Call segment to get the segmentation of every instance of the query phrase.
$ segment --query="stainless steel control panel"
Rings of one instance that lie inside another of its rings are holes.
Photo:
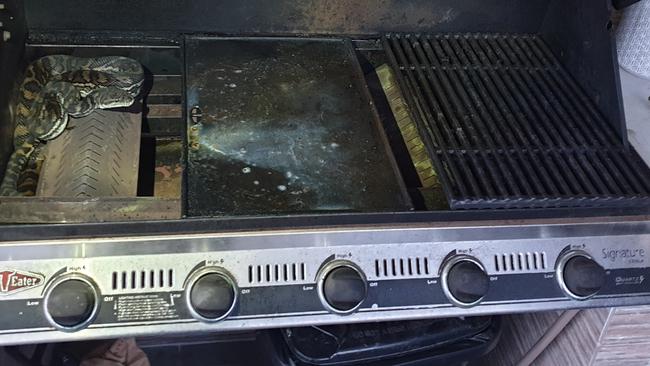
[[[620,221],[583,224],[533,224],[448,227],[387,227],[249,232],[125,238],[104,238],[0,243],[0,309],[4,320],[0,324],[0,343],[8,344],[183,332],[226,330],[504,313],[577,307],[614,306],[650,303],[650,221]]]

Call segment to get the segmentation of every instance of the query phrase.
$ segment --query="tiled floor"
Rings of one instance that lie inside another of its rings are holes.
[[[575,366],[590,365],[598,347],[601,333],[609,314],[609,309],[592,309],[579,312],[554,341],[553,340],[534,362],[533,365],[542,366],[556,365],[561,366]],[[543,312],[505,316],[502,338],[498,346],[486,359],[486,365],[513,365],[517,364],[559,317],[562,312]]]

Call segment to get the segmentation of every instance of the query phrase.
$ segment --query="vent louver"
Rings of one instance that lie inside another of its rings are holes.
[[[273,264],[253,265],[249,265],[248,270],[248,282],[252,284],[255,283],[285,283],[298,281],[302,281],[306,279],[306,268],[305,263],[288,263],[284,264]]]
[[[494,256],[495,271],[503,273],[508,272],[519,272],[526,271],[543,270],[547,268],[547,260],[545,252],[528,252],[524,253],[520,252],[518,253],[498,254]]]
[[[379,278],[406,277],[428,276],[430,273],[429,259],[425,257],[417,257],[413,258],[393,258],[375,259],[375,276]]]
[[[112,290],[126,290],[147,289],[172,288],[175,282],[174,269],[159,269],[157,270],[146,270],[116,271],[112,272]]]

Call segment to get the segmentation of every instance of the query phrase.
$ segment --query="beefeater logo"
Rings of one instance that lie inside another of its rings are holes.
[[[16,270],[0,270],[0,295],[7,295],[22,291],[42,285],[44,281],[44,277],[40,274],[31,272]]]

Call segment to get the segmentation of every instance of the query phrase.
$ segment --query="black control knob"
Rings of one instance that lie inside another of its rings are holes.
[[[367,294],[367,286],[366,279],[360,270],[351,264],[338,264],[333,266],[328,270],[326,269],[319,285],[323,302],[329,309],[337,313],[350,313],[357,309],[365,299]]]
[[[45,304],[46,316],[52,325],[60,329],[71,331],[82,329],[92,321],[96,313],[99,302],[98,293],[92,282],[84,277],[69,276],[57,281],[52,285],[47,294],[45,300]]]
[[[191,282],[188,297],[188,301],[195,316],[201,320],[208,321],[217,321],[227,316],[234,306],[236,298],[236,292],[233,281],[226,275],[222,273],[213,271],[204,271],[194,276]]]
[[[443,285],[450,300],[455,304],[459,306],[472,306],[480,302],[487,293],[489,288],[489,278],[482,266],[476,261],[472,259],[458,259],[450,261],[443,271]]]
[[[565,262],[563,266],[561,282],[562,281],[569,295],[577,299],[586,299],[596,294],[602,287],[605,281],[605,269],[588,256],[586,255],[577,254],[569,257]]]

